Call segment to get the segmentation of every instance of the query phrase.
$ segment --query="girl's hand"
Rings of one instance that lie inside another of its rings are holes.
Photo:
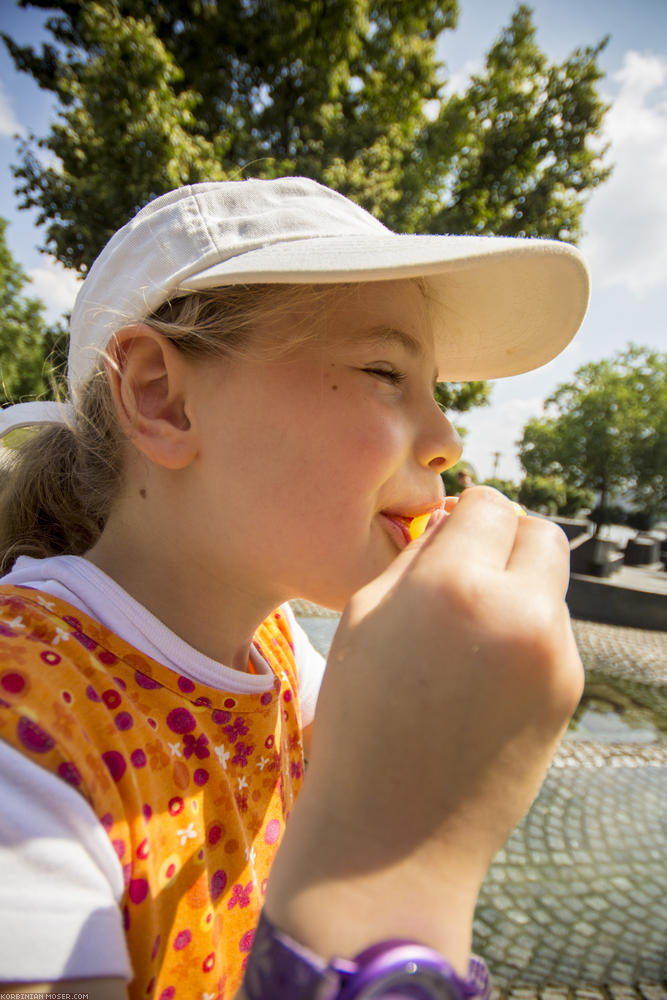
[[[450,513],[403,552],[386,572],[356,594],[347,606],[333,644],[318,706],[309,773],[271,877],[267,899],[268,914],[289,933],[321,953],[351,954],[380,937],[414,936],[438,948],[463,970],[466,964],[475,899],[491,861],[536,795],[558,742],[582,693],[583,673],[564,600],[569,578],[569,548],[563,532],[548,520],[518,517],[511,503],[494,490],[479,486],[465,491]]]

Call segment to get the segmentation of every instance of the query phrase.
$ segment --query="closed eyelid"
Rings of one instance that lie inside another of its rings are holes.
[[[365,366],[364,370],[371,373],[386,377],[398,383],[403,381],[407,378],[407,374],[403,371],[398,369],[391,363],[381,361]]]
[[[401,329],[392,327],[381,327],[370,331],[368,336],[364,338],[369,344],[376,344],[382,346],[397,346],[410,356],[419,360],[426,359],[426,352],[422,343],[417,339]],[[438,381],[438,371],[434,368],[432,383],[434,392]]]

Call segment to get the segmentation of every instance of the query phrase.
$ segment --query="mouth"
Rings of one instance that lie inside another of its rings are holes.
[[[407,513],[394,511],[381,511],[380,515],[387,531],[400,549],[404,548],[412,541],[418,538],[425,532],[432,514],[436,511],[444,509],[444,500],[435,505],[431,505],[426,509],[416,512]]]

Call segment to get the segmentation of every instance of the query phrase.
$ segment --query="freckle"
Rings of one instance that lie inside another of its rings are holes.
[[[332,385],[332,390],[335,391],[339,388],[338,387],[337,385]]]
[[[141,497],[145,499],[147,495],[146,490],[143,488],[141,488],[139,492]]]

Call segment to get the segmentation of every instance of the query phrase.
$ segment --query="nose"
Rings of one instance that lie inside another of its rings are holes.
[[[435,401],[431,399],[428,414],[428,419],[424,421],[417,445],[417,457],[420,464],[424,467],[428,467],[439,473],[444,471],[457,463],[462,455],[463,449],[461,438],[451,422]]]

